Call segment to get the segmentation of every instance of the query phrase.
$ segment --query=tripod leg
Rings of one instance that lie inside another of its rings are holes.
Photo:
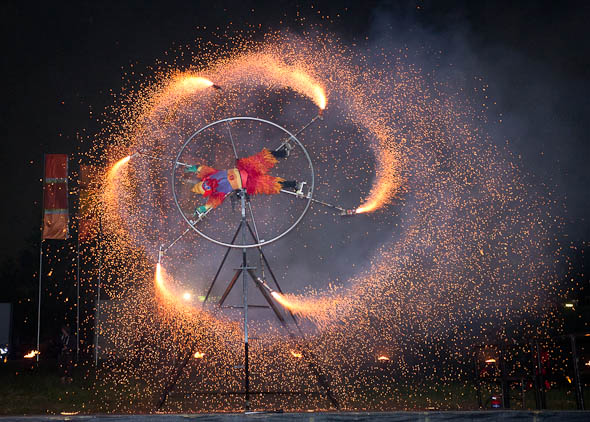
[[[225,253],[220,265],[217,270],[213,280],[207,292],[205,299],[203,303],[207,302],[207,301],[214,286],[222,269],[229,254],[232,248],[228,247]],[[242,225],[242,223],[241,222],[230,243],[233,244],[235,241]]]
[[[224,292],[218,304],[219,307],[221,307],[234,286],[238,278],[242,271],[242,269],[238,269],[231,280],[228,286]]]
[[[324,376],[320,371],[318,367],[314,362],[316,360],[311,352],[302,352],[307,362],[309,368],[316,378],[320,387],[324,389],[329,400],[336,409],[340,409],[339,404],[332,393],[328,382]],[[258,278],[251,269],[248,272],[256,285],[273,310],[275,314],[287,332],[290,338],[297,342],[296,336],[291,331],[282,315],[266,289]]]
[[[252,269],[249,269],[248,272],[252,279],[253,279],[254,283],[258,288],[270,306],[281,323],[285,326],[286,322],[283,316],[273,300],[271,298],[268,292],[256,275]]]
[[[157,410],[160,410],[165,403],[169,394],[176,385],[180,376],[182,372],[186,366],[193,352],[189,352],[185,357],[181,363],[176,367],[176,371],[173,377],[163,391],[159,402],[157,406]]]

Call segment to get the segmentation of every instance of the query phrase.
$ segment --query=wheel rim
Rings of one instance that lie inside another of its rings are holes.
[[[274,242],[282,238],[290,232],[301,222],[308,210],[312,201],[315,183],[315,176],[312,162],[308,152],[301,142],[289,131],[283,127],[273,122],[263,119],[252,117],[240,116],[218,120],[206,125],[196,131],[184,142],[177,155],[171,173],[171,180],[173,199],[178,210],[185,222],[199,235],[203,238],[218,245],[230,248],[239,248],[239,249],[260,247]],[[308,164],[309,169],[311,176],[311,182],[309,188],[309,192],[306,196],[307,201],[302,212],[290,226],[276,236],[270,239],[265,241],[247,244],[233,244],[220,241],[204,233],[195,226],[186,216],[179,203],[175,185],[175,177],[179,164],[180,158],[187,147],[199,134],[208,129],[220,124],[233,122],[234,121],[253,121],[272,126],[278,129],[289,136],[289,140],[295,142],[303,152]]]

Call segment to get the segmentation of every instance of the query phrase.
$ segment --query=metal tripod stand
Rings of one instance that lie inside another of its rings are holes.
[[[241,274],[242,278],[243,300],[242,306],[243,312],[244,346],[244,392],[245,398],[244,407],[245,411],[250,411],[250,397],[251,391],[250,387],[249,348],[248,325],[248,307],[268,307],[266,306],[248,305],[248,276],[250,277],[291,339],[298,340],[290,328],[284,316],[270,294],[270,290],[266,282],[256,275],[255,271],[257,267],[248,265],[247,248],[242,248],[242,262],[240,267],[236,269],[234,274],[216,306],[222,307]],[[241,233],[242,244],[246,244],[246,238],[248,233],[259,243],[258,233],[250,225],[246,217],[246,208],[250,200],[245,190],[241,189],[235,192],[240,201],[241,220],[230,244],[235,242],[237,238]],[[302,350],[302,354],[309,368],[317,380],[318,384],[324,391],[330,403],[334,408],[339,409],[340,407],[331,390],[328,381],[316,363],[315,358],[311,352]],[[165,389],[159,402],[158,409],[162,407],[168,395],[178,380],[181,372],[188,363],[189,359],[185,358],[177,368],[171,381]],[[218,268],[205,296],[204,303],[208,301],[221,272],[232,248],[228,247]],[[283,292],[277,280],[261,247],[259,245],[258,250],[262,259],[261,265],[267,268],[278,291],[282,294]],[[287,311],[300,333],[303,334],[296,317],[291,311]],[[193,353],[189,351],[188,357]]]

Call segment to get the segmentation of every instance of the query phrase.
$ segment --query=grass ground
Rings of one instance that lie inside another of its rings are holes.
[[[0,415],[59,414],[63,412],[77,412],[81,414],[121,412],[118,401],[132,402],[131,395],[136,395],[129,390],[125,391],[113,384],[104,392],[96,395],[93,389],[95,374],[92,365],[75,367],[73,376],[74,380],[71,384],[62,384],[59,377],[56,362],[44,361],[38,366],[33,362],[20,362],[0,365]],[[449,410],[478,410],[477,393],[472,384],[461,384],[437,385],[422,383],[414,386],[398,389],[393,396],[364,395],[364,402],[351,400],[345,403],[347,410],[420,410],[426,409]],[[175,412],[184,411],[210,411],[215,409],[208,405],[216,400],[212,397],[194,397],[189,395],[171,393],[169,405],[162,410]],[[554,410],[572,410],[577,408],[573,389],[565,385],[547,392],[547,408]],[[525,391],[523,404],[522,390],[516,384],[511,392],[511,409],[535,409],[534,391]],[[253,400],[255,407],[274,409],[283,407],[278,403],[274,403],[272,396]],[[134,412],[154,412],[157,398],[150,398],[134,407]],[[482,384],[482,397],[484,404],[492,394],[498,394],[498,386],[491,384]],[[308,407],[323,406],[317,399],[304,400]],[[585,390],[585,402],[590,404],[590,387]],[[239,410],[243,399],[237,396],[234,401]],[[196,401],[202,401],[201,405],[197,405]]]

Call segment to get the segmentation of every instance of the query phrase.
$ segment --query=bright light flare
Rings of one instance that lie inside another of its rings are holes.
[[[379,361],[383,362],[390,361],[390,358],[389,357],[384,355],[380,355],[377,359]]]
[[[196,353],[195,351],[194,358],[197,359],[203,359],[205,355],[203,352],[201,352],[197,351]]]
[[[187,301],[191,301],[192,297],[192,294],[189,292],[184,292],[182,296],[183,300]]]
[[[303,357],[302,353],[294,351],[290,351],[290,352],[293,357],[298,359]]]
[[[199,90],[211,87],[215,84],[208,79],[200,76],[188,75],[183,75],[178,78],[173,85],[173,89],[176,94],[181,95],[187,95]]]
[[[485,363],[496,363],[496,359],[492,358],[488,359],[487,360],[486,358]]]
[[[40,355],[40,352],[37,350],[31,350],[30,352],[24,355],[24,358],[31,359],[29,358],[34,358],[35,356]]]
[[[131,158],[131,155],[129,155],[125,157],[116,162],[111,169],[109,173],[109,177],[112,178],[116,177],[121,167],[129,162]]]

